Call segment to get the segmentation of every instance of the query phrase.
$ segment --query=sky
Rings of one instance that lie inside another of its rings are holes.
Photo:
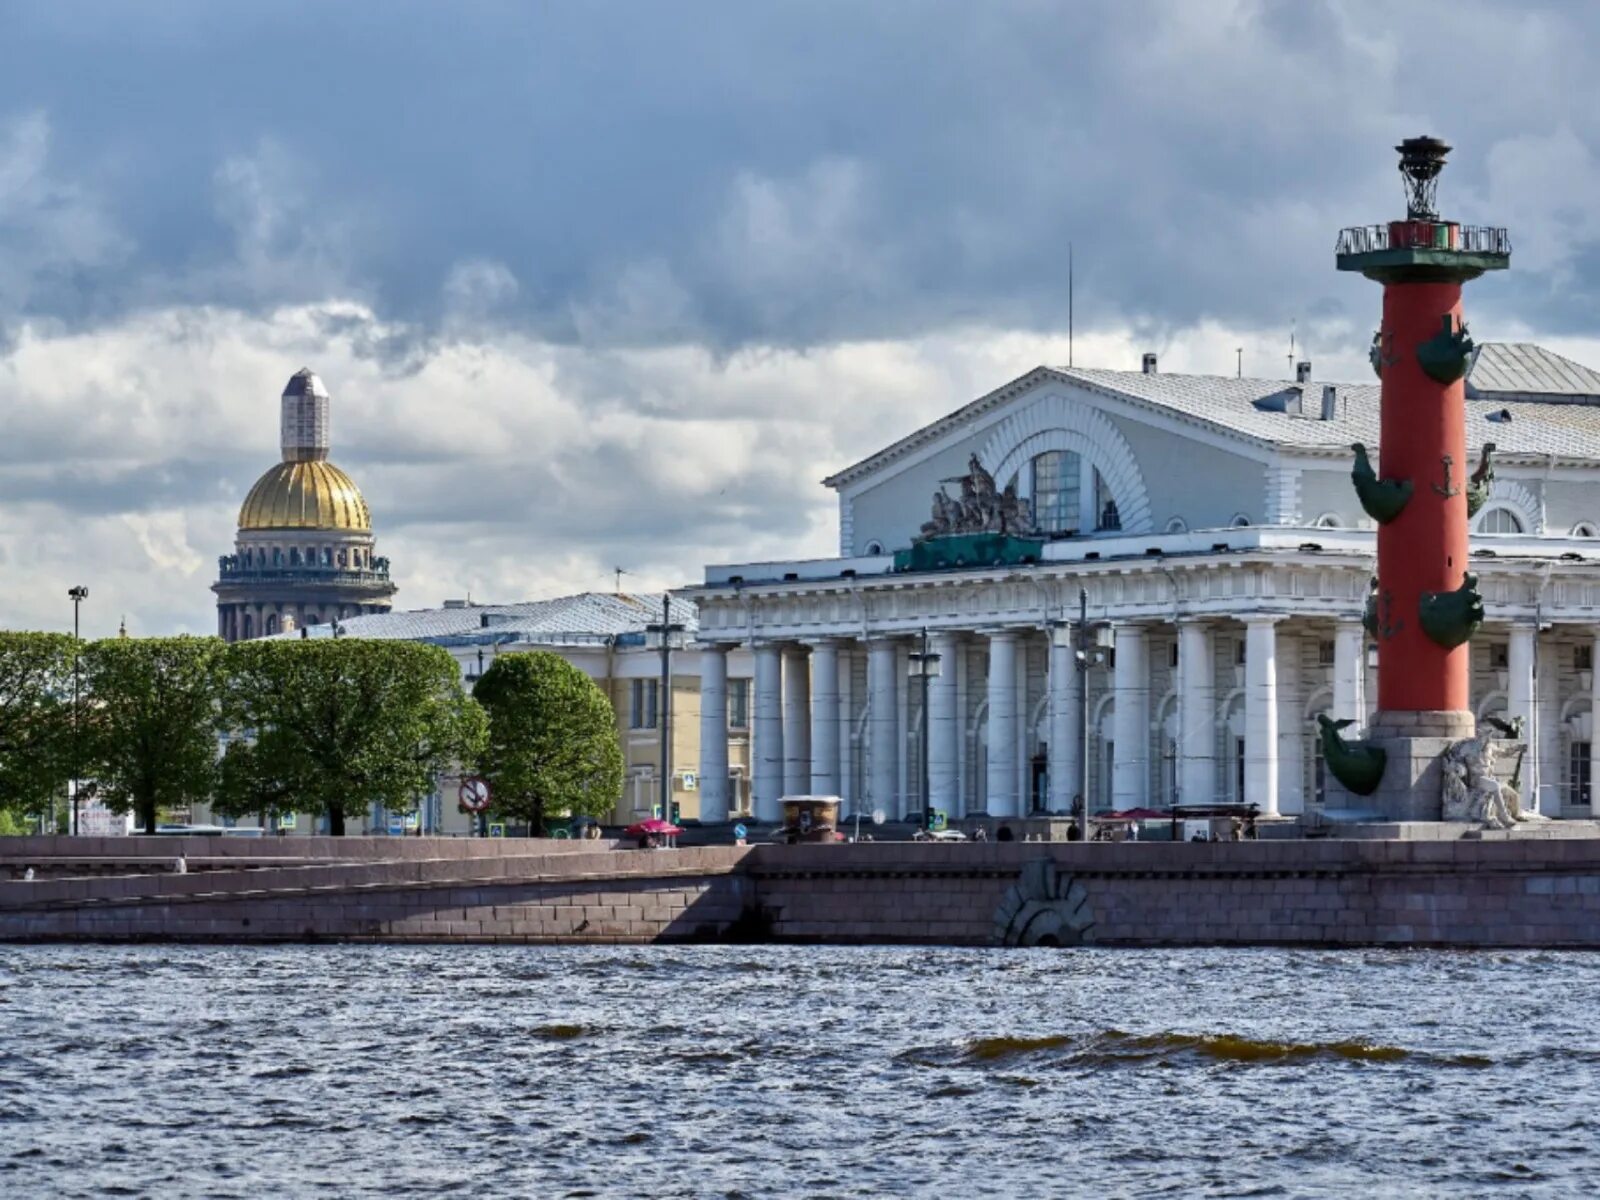
[[[1070,247],[1076,365],[1133,369],[1153,349],[1166,369],[1221,373],[1287,376],[1290,332],[1320,378],[1363,380],[1378,291],[1332,267],[1336,230],[1402,214],[1393,143],[1426,131],[1456,144],[1439,192],[1446,216],[1511,227],[1514,269],[1471,285],[1468,317],[1479,340],[1535,340],[1600,367],[1600,260],[1600,4],[1326,0],[808,0],[540,3],[0,0],[0,628],[70,628],[69,586],[86,584],[85,634],[213,632],[216,556],[230,551],[239,502],[278,455],[278,395],[296,368],[313,367],[333,394],[333,459],[360,483],[407,609],[461,597],[499,603],[614,587],[644,591],[696,582],[706,563],[820,557],[837,550],[837,503],[820,478],[1040,364],[1066,363]]]

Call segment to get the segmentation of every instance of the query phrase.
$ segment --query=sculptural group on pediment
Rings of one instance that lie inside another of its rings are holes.
[[[1019,496],[1015,479],[1003,489],[998,489],[993,475],[983,467],[977,455],[973,453],[969,459],[969,469],[967,475],[943,480],[933,495],[931,519],[921,526],[921,539],[950,535],[986,533],[1027,537],[1036,533],[1030,502]],[[958,484],[959,495],[952,497],[945,491],[944,484]]]

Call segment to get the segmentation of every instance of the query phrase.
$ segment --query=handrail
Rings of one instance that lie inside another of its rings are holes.
[[[1373,253],[1401,249],[1413,249],[1472,254],[1511,255],[1511,246],[1508,231],[1505,227],[1463,226],[1452,222],[1397,221],[1382,224],[1348,227],[1340,231],[1336,244],[1336,255],[1343,256]]]

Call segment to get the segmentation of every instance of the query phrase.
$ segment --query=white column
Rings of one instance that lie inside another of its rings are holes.
[[[1531,808],[1537,794],[1539,746],[1535,715],[1534,666],[1535,626],[1528,623],[1515,623],[1510,628],[1508,648],[1508,667],[1507,708],[1510,719],[1522,718],[1523,737],[1528,748],[1523,760],[1522,784],[1523,788],[1522,804]]]
[[[1016,767],[1016,686],[1018,641],[1016,631],[1000,630],[989,633],[987,749],[987,809],[989,816],[1017,816],[1021,812]]]
[[[957,639],[955,646],[956,659],[954,665],[955,682],[956,742],[956,789],[959,811],[963,816],[974,808],[973,798],[970,794],[968,725],[971,711],[969,688],[969,656],[966,641]]]
[[[961,815],[957,784],[958,742],[960,734],[956,703],[957,684],[956,671],[959,641],[955,635],[942,632],[930,635],[930,651],[938,656],[939,675],[929,682],[928,741],[928,778],[930,807],[946,813],[953,819]]]
[[[1591,669],[1591,722],[1590,797],[1591,815],[1600,820],[1600,670]],[[1591,665],[1600,664],[1600,629],[1592,633]]]
[[[1114,745],[1112,769],[1113,807],[1118,810],[1144,806],[1148,799],[1150,726],[1148,643],[1146,631],[1138,625],[1118,624],[1114,631]]]
[[[1216,711],[1213,638],[1210,626],[1199,620],[1187,620],[1179,624],[1179,797],[1182,804],[1210,804],[1215,802]]]
[[[1288,815],[1299,815],[1305,811],[1305,779],[1304,754],[1306,731],[1301,683],[1301,639],[1290,622],[1284,626],[1277,640],[1278,651],[1276,655],[1277,674],[1276,681],[1278,724],[1277,738],[1278,754],[1277,773],[1279,812]]]
[[[901,817],[917,805],[911,798],[910,739],[912,697],[909,676],[909,643],[901,642],[897,644],[895,665],[897,726],[896,731],[896,776],[894,802],[887,811],[893,816]]]
[[[1029,704],[1028,683],[1028,653],[1029,631],[1019,631],[1015,656],[1016,668],[1016,716],[1014,744],[1019,815],[1026,815],[1032,811],[1031,781],[1030,731],[1032,711]]]
[[[1263,815],[1278,815],[1278,714],[1277,703],[1276,616],[1259,616],[1246,617],[1245,748],[1245,802],[1257,804]]]
[[[810,793],[818,795],[840,795],[840,762],[839,741],[841,726],[839,711],[839,656],[837,643],[830,640],[813,642],[811,659],[812,675]]]
[[[803,795],[809,791],[811,766],[810,729],[810,674],[809,655],[804,649],[790,646],[783,651],[783,699],[784,749],[783,788],[786,795]]]
[[[1346,732],[1346,737],[1354,736],[1355,729],[1364,724],[1366,715],[1362,699],[1365,670],[1364,653],[1365,631],[1358,620],[1340,620],[1336,625],[1333,687],[1332,720],[1350,719],[1358,723]]]
[[[1052,632],[1049,654],[1048,681],[1049,707],[1048,768],[1049,782],[1048,805],[1052,812],[1062,813],[1070,812],[1073,797],[1080,791],[1081,769],[1079,741],[1082,725],[1081,688],[1075,653],[1075,640],[1079,632],[1066,624]]]
[[[729,816],[729,759],[727,701],[727,663],[728,647],[721,645],[705,645],[700,648],[700,754],[698,767],[700,820],[707,823],[727,821]]]
[[[781,678],[781,649],[776,645],[762,643],[754,646],[754,722],[751,753],[754,760],[752,805],[755,819],[764,822],[775,822],[782,818],[780,800],[784,790],[784,739]]]
[[[894,815],[898,767],[898,751],[895,743],[899,725],[896,709],[897,689],[896,669],[898,658],[896,642],[891,639],[879,639],[869,643],[868,677],[869,701],[868,793],[865,799],[868,811],[881,810],[890,816]]]
[[[853,668],[855,653],[852,642],[840,644],[837,655],[838,728],[838,764],[839,794],[845,802],[843,813],[856,812],[855,763],[853,740],[854,722],[854,685]]]

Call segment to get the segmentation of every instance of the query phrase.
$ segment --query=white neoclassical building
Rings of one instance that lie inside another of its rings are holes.
[[[922,803],[921,724],[928,721],[927,786],[932,806],[953,815],[1068,811],[1081,785],[1080,731],[1087,703],[1086,768],[1090,809],[1245,801],[1284,815],[1320,806],[1325,786],[1313,719],[1321,712],[1362,722],[1371,715],[1376,650],[1360,623],[1374,566],[1375,536],[1351,486],[1352,442],[1378,447],[1378,386],[1315,382],[1306,363],[1292,382],[1165,374],[1150,355],[1140,371],[1038,368],[828,478],[840,505],[838,558],[712,566],[694,591],[702,646],[701,812],[713,821],[726,802],[726,717],[719,709],[718,662],[736,647],[754,651],[753,788],[756,817],[773,820],[784,793],[838,793],[855,809],[904,814]],[[1496,446],[1490,498],[1474,520],[1473,559],[1488,614],[1472,643],[1475,710],[1523,716],[1531,748],[1521,772],[1527,793],[1547,816],[1600,815],[1600,796],[1592,796],[1596,649],[1600,631],[1600,373],[1532,345],[1483,345],[1468,380],[1468,443],[1474,462],[1456,465],[1455,486],[1472,470],[1485,443]],[[1000,488],[1030,501],[1043,542],[948,566],[895,560],[933,516],[957,506],[973,455]],[[1068,623],[1077,621],[1081,588],[1092,624],[1109,626],[1115,646],[1079,678]],[[923,707],[911,660],[925,628],[942,667]]]

